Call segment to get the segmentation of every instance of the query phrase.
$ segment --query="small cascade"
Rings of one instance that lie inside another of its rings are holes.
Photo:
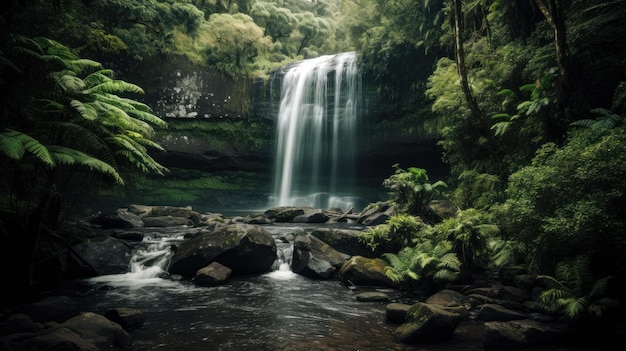
[[[361,90],[361,80],[357,65],[357,57],[355,51],[333,55],[328,55],[302,61],[288,67],[281,84],[281,99],[277,121],[276,158],[274,170],[274,206],[302,205],[320,208],[338,207],[345,208],[355,206],[352,191],[355,162],[357,119],[359,114]]]
[[[272,271],[264,275],[273,279],[284,280],[294,279],[298,275],[291,270],[291,266],[294,248],[292,243],[284,243],[277,240],[277,258],[272,267]]]
[[[162,283],[163,279],[169,277],[169,273],[167,273],[167,267],[174,252],[171,249],[172,245],[183,240],[183,234],[175,234],[171,236],[160,233],[153,233],[145,236],[142,242],[136,244],[129,265],[129,273],[120,274],[103,275],[88,279],[93,283],[104,283],[116,286],[142,286]]]

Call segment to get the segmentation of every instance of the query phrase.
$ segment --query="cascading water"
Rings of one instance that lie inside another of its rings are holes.
[[[355,161],[357,118],[359,113],[361,90],[361,80],[357,65],[357,57],[355,51],[333,55],[328,55],[302,61],[289,67],[283,78],[281,90],[281,100],[278,114],[274,182],[275,205],[281,206],[292,205],[301,205],[323,208],[337,207],[344,208],[359,206],[357,197],[350,193],[352,191]]]

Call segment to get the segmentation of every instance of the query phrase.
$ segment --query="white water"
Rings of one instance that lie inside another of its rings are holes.
[[[274,179],[275,206],[300,205],[322,208],[338,207],[346,209],[355,205],[356,197],[350,194],[354,169],[354,160],[356,145],[356,133],[361,85],[356,53],[348,52],[335,55],[328,55],[299,62],[287,70],[282,83],[281,100],[277,123],[276,157]]]

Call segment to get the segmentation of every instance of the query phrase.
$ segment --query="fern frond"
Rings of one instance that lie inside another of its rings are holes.
[[[16,160],[20,160],[26,152],[32,153],[35,157],[44,163],[49,166],[54,166],[55,164],[53,159],[50,154],[48,148],[35,139],[26,134],[10,129],[5,129],[0,135],[0,151],[10,158]]]
[[[458,258],[455,253],[450,253],[441,257],[438,267],[439,268],[444,268],[447,270],[455,271],[460,272],[461,267],[462,263],[461,262]]]
[[[512,124],[512,122],[508,121],[502,121],[497,123],[496,123],[489,129],[494,130],[494,132],[495,136],[499,136],[504,135]]]
[[[564,307],[563,311],[568,317],[573,318],[580,316],[584,311],[585,313],[588,303],[587,297],[581,297],[579,298],[570,298],[564,299],[560,302]]]
[[[110,70],[108,69],[102,69],[95,72],[90,73],[90,74],[83,78],[83,80],[88,87],[92,87],[102,83],[112,81],[112,80],[113,79],[109,77],[114,73]]]
[[[97,111],[94,107],[94,106],[90,104],[86,104],[80,101],[76,100],[72,100],[71,102],[70,100],[70,106],[72,106],[79,114],[83,118],[88,120],[93,121],[97,120],[99,116]]]
[[[123,185],[124,182],[117,170],[114,167],[103,161],[83,152],[73,149],[61,146],[50,146],[51,153],[55,161],[59,164],[71,166],[76,165],[87,167],[89,170],[108,175],[114,178],[117,183]]]
[[[84,82],[71,71],[67,71],[55,72],[50,75],[53,79],[62,90],[62,91],[73,95],[81,92],[85,87]]]
[[[396,254],[390,253],[385,253],[381,255],[382,258],[390,264],[390,266],[391,266],[395,267],[400,265],[400,259]]]
[[[557,279],[551,276],[545,275],[539,275],[535,278],[542,282],[546,287],[551,289],[566,290],[566,286]]]
[[[605,295],[607,291],[610,280],[614,277],[611,276],[606,276],[596,280],[592,287],[590,292],[588,293],[589,298],[593,299],[601,297]]]
[[[144,93],[143,89],[138,86],[134,84],[119,80],[113,80],[101,83],[97,85],[91,87],[83,91],[83,93],[88,94],[100,94],[109,93],[109,94],[126,92],[133,93],[142,94]]]
[[[434,274],[433,279],[440,281],[449,281],[449,282],[453,281],[458,278],[459,272],[457,271],[453,271],[446,269],[440,269]]]

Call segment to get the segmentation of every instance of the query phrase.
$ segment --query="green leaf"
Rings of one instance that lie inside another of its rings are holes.
[[[55,165],[54,161],[50,154],[49,150],[37,140],[24,133],[9,129],[5,129],[0,135],[0,151],[10,158],[16,160],[20,160],[26,152],[32,153],[34,155],[41,161],[47,165],[51,166]]]

